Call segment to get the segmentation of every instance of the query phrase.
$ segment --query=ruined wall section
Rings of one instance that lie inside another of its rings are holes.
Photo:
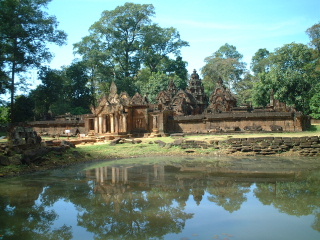
[[[196,133],[209,133],[232,132],[283,132],[281,131],[290,132],[301,131],[306,130],[309,126],[308,118],[299,113],[281,112],[248,112],[242,113],[224,112],[226,113],[214,114],[206,114],[191,116],[173,116],[174,122],[173,132]]]

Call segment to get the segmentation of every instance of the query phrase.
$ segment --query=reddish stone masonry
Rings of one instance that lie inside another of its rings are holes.
[[[118,93],[116,84],[113,81],[110,88],[110,93],[102,97],[98,105],[92,109],[92,114],[79,116],[76,120],[69,121],[33,122],[28,125],[35,127],[37,132],[46,132],[53,135],[61,135],[67,130],[72,134],[78,133],[98,137],[115,138],[119,137],[123,138],[149,136],[165,136],[173,133],[212,134],[235,132],[286,132],[305,131],[310,125],[310,117],[306,116],[274,98],[273,93],[271,92],[269,105],[265,108],[254,108],[250,105],[242,106],[237,106],[237,99],[233,94],[223,83],[222,78],[217,82],[216,87],[209,97],[205,93],[203,84],[196,71],[194,70],[188,83],[188,87],[184,90],[178,89],[172,80],[168,85],[167,90],[162,91],[158,94],[157,103],[151,104],[148,98],[137,93],[132,97],[125,92]]]
[[[298,155],[305,156],[316,156],[320,155],[320,141],[319,136],[313,136],[309,137],[270,137],[248,138],[231,138],[227,140],[222,141],[214,140],[209,141],[211,142],[192,140],[178,139],[168,145],[181,147],[183,149],[189,149],[204,148],[202,149],[212,148],[222,150],[227,154],[240,153],[244,153],[250,155],[273,155],[291,151],[292,152]]]

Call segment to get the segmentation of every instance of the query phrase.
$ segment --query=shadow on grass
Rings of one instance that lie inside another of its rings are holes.
[[[313,132],[320,131],[320,125],[311,125],[309,129],[307,130]]]

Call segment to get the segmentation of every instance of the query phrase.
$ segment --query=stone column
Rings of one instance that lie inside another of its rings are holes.
[[[158,122],[158,115],[153,115],[153,128],[152,129],[153,133],[159,133]]]
[[[102,119],[102,123],[103,127],[102,130],[105,134],[107,132],[106,119],[106,115],[105,114],[102,118],[104,119]]]
[[[110,132],[113,133],[115,132],[114,123],[114,114],[110,114],[110,125],[111,129],[110,127]]]
[[[118,133],[119,131],[119,115],[118,114],[114,114],[114,132]]]
[[[94,129],[95,133],[99,133],[99,126],[98,121],[98,117],[96,116],[94,120]]]
[[[99,129],[99,133],[103,133],[103,118],[104,117],[100,116],[98,118]]]
[[[123,123],[122,124],[123,128],[123,132],[127,133],[127,114],[123,114],[122,116],[124,117],[122,119]]]

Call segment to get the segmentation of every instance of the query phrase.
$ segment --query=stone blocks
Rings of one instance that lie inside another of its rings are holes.
[[[298,153],[303,156],[315,156],[320,155],[320,141],[319,136],[312,136],[310,137],[292,137],[294,138],[286,137],[276,137],[254,138],[232,138],[225,141],[219,143],[220,149],[226,149],[228,153],[242,152],[251,153],[257,155],[268,155],[277,154],[290,151],[294,151]]]

